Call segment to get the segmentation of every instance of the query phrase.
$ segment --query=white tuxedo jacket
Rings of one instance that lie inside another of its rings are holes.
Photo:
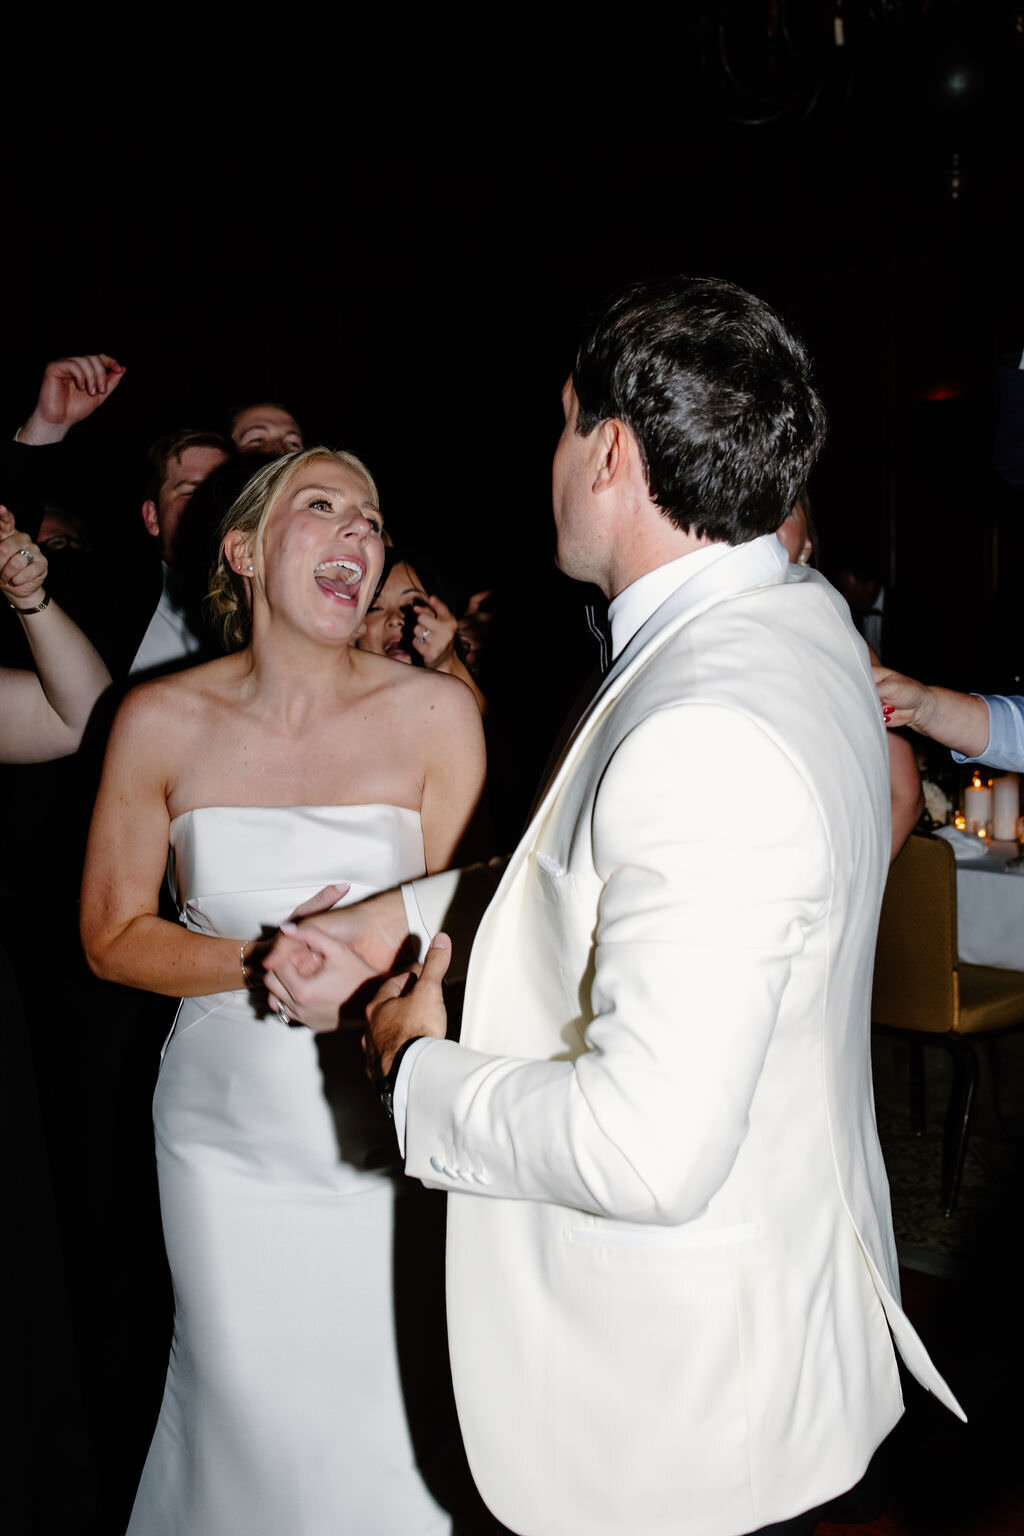
[[[960,1411],[901,1310],[887,1183],[875,1127],[869,1057],[869,1008],[874,942],[891,836],[886,741],[865,650],[842,601],[818,575],[793,567],[773,536],[738,548],[694,576],[656,612],[619,657],[566,752],[477,930],[467,978],[462,1043],[437,1042],[410,1071],[406,1172],[449,1192],[448,1307],[454,1383],[469,1460],[484,1498],[503,1522],[525,1536],[732,1536],[799,1513],[852,1486],[903,1409],[890,1329],[913,1373],[955,1411]],[[456,922],[459,876],[443,874],[413,887],[429,930]]]

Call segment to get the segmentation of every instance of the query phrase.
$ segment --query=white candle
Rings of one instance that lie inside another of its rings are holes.
[[[966,829],[971,836],[986,835],[986,824],[992,820],[992,789],[977,780],[966,788],[964,794],[964,810],[967,824]]]
[[[1016,836],[1016,826],[1019,813],[1019,775],[1015,773],[1008,773],[994,781],[993,792],[993,837],[998,840],[1013,841]]]

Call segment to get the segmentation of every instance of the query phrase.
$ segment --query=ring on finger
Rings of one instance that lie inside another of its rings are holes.
[[[24,557],[26,566],[34,563],[35,555],[29,548],[22,548],[15,552]]]
[[[282,1023],[287,1025],[292,1022],[291,1017],[289,1013],[282,1003],[278,1003],[275,1008],[275,1012]]]

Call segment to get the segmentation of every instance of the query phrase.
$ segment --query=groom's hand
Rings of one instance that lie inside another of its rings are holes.
[[[451,959],[451,941],[445,933],[438,933],[432,941],[422,966],[415,966],[408,972],[389,978],[380,988],[366,1010],[368,1027],[362,1041],[370,1080],[376,1082],[386,1077],[396,1053],[406,1040],[421,1036],[446,1037],[447,1017],[442,984]]]

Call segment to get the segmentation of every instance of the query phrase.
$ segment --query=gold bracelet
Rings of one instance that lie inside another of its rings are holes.
[[[243,984],[246,990],[251,990],[252,983],[251,983],[247,967],[245,952],[247,945],[250,941],[244,941],[240,947],[239,955],[241,968],[243,979]]]
[[[19,607],[8,599],[10,608],[17,613],[25,615],[30,615],[39,613],[45,610],[49,605],[51,600],[49,594],[45,594],[43,601],[39,605],[29,608],[23,608]]]

